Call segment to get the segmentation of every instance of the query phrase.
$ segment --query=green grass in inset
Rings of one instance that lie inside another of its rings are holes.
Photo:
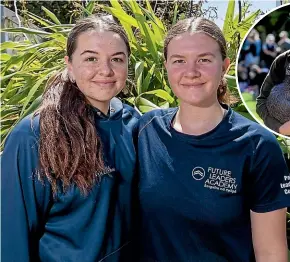
[[[245,104],[251,112],[260,123],[263,123],[262,119],[259,116],[256,112],[256,100],[253,100],[253,98],[251,94],[247,93],[242,93],[242,94]]]

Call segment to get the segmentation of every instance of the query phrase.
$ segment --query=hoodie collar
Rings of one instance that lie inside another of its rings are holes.
[[[115,98],[112,98],[110,102],[109,111],[107,115],[106,115],[97,108],[93,107],[94,112],[96,117],[96,119],[103,120],[115,120],[121,117],[122,116],[123,108],[123,103],[118,98],[114,97]]]

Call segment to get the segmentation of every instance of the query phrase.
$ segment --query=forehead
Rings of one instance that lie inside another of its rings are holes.
[[[126,45],[124,41],[120,35],[114,32],[108,31],[98,31],[92,30],[90,31],[84,32],[80,34],[77,38],[76,47],[75,53],[80,53],[84,51],[85,50],[92,50],[100,53],[103,52],[115,53],[116,52],[122,52],[127,53],[127,49]]]
[[[168,55],[173,54],[181,54],[189,52],[194,52],[192,53],[200,54],[209,52],[214,54],[221,53],[219,45],[216,40],[204,33],[193,33],[187,32],[179,35],[173,38],[169,43],[167,47],[167,51]]]

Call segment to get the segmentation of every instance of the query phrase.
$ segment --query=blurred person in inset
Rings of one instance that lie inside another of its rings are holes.
[[[252,65],[250,68],[249,73],[249,77],[248,88],[250,88],[251,92],[251,93],[253,96],[253,100],[255,100],[259,94],[261,86],[269,70],[266,66],[265,68],[265,62],[262,60],[259,67],[259,65]]]
[[[286,31],[281,31],[279,35],[280,39],[278,43],[279,48],[279,52],[282,53],[290,49],[290,40],[288,36],[288,32]]]
[[[239,62],[237,72],[238,70],[238,82],[240,90],[242,93],[245,92],[248,86],[248,70],[246,66],[244,61],[240,61],[242,62]]]
[[[266,63],[266,64],[269,69],[274,60],[277,55],[277,47],[278,47],[275,41],[275,36],[272,34],[268,34],[266,38],[265,42],[262,47],[263,54],[263,58]]]
[[[268,100],[273,88],[282,83],[284,84],[282,89],[281,90],[285,93],[282,93],[280,101],[278,102],[279,106],[278,110],[282,110],[281,114],[286,115],[287,118],[287,112],[289,112],[289,117],[290,115],[290,97],[289,91],[290,89],[290,50],[289,50],[279,55],[277,58],[276,58],[271,66],[270,70],[265,79],[260,90],[260,94],[257,99],[257,111],[258,115],[262,118],[266,126],[275,131],[281,134],[286,135],[290,135],[290,121],[283,122],[275,117],[269,108]],[[283,86],[278,86],[281,88]]]
[[[249,33],[243,45],[240,56],[240,60],[244,60],[245,62],[245,66],[247,67],[253,64],[258,64],[259,62],[259,58],[261,50],[261,42],[258,31],[254,29]]]

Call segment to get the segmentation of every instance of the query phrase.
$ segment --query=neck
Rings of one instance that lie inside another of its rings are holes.
[[[189,104],[183,103],[180,104],[180,107],[175,117],[173,124],[173,128],[182,133],[193,135],[201,135],[210,131],[213,129],[222,121],[225,111],[218,102],[217,102],[207,107],[199,107],[193,106]]]
[[[89,103],[95,108],[96,108],[101,111],[104,115],[107,115],[109,110],[110,105],[110,101],[103,102],[99,101],[95,101],[95,100],[92,101],[88,99]]]

